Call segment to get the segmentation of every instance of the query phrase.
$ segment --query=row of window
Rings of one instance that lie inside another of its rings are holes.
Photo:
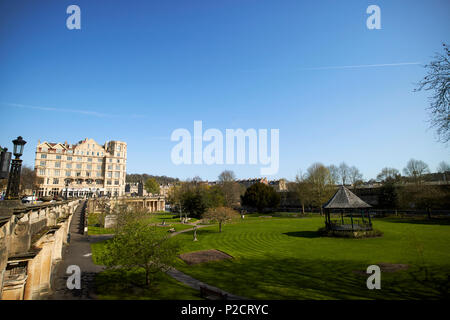
[[[86,177],[90,177],[95,175],[97,177],[103,177],[104,173],[100,171],[93,172],[87,171],[85,171],[85,175]],[[120,172],[107,172],[106,175],[108,178],[112,178],[113,176],[116,178],[120,178]],[[46,170],[47,169],[39,169],[39,175],[41,176],[45,176]],[[56,176],[60,176],[61,174],[61,170],[53,170],[53,175]],[[69,177],[72,175],[72,171],[65,171],[65,176]],[[83,173],[80,171],[76,171],[74,176],[80,177]],[[51,172],[49,169],[48,173],[50,174]]]
[[[103,180],[88,180],[84,182],[87,184],[98,184],[102,185],[103,184]],[[53,178],[53,184],[57,185],[57,184],[61,183],[59,178]],[[83,180],[76,180],[75,183],[78,184],[83,184]],[[107,185],[112,185],[113,183],[113,181],[109,180],[107,180]],[[119,185],[119,180],[114,180],[114,185]],[[50,178],[47,179],[47,184],[50,184]],[[61,182],[64,183],[62,180]]]
[[[66,159],[68,161],[75,161],[72,156],[67,156]],[[41,154],[41,159],[47,159],[47,154]],[[56,155],[56,160],[62,160],[62,156],[60,155]],[[83,161],[84,158],[80,157],[76,157],[76,161]],[[97,158],[98,163],[99,162],[103,162],[103,158]],[[89,162],[93,162],[93,159],[91,158],[87,158],[88,163]],[[108,158],[109,162],[112,163],[113,161],[113,159],[112,158]],[[119,163],[121,162],[120,159],[116,159],[118,164]]]
[[[85,168],[90,170],[93,169],[93,165],[91,164],[86,164],[88,165],[84,166],[80,163],[75,164],[75,166],[74,167],[72,163],[66,163],[66,166],[64,166],[68,169],[76,168],[77,169],[82,169],[85,167]],[[121,170],[121,166],[120,165],[116,165],[115,167],[112,165],[108,165],[107,168],[109,170],[116,170],[120,171]],[[54,165],[55,168],[61,168],[61,162],[55,162]],[[40,161],[40,166],[45,166],[47,165],[46,161]],[[102,170],[102,165],[96,165],[96,169],[98,170]]]

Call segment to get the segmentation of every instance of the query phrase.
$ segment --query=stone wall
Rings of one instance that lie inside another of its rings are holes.
[[[17,205],[17,206],[6,206],[6,202],[0,201],[0,299],[6,300],[39,299],[45,298],[50,292],[51,275],[57,262],[61,260],[63,247],[67,242],[67,236],[72,216],[80,200],[72,200],[28,206]]]

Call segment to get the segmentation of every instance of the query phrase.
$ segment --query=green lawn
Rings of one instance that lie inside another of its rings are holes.
[[[191,288],[177,281],[165,274],[161,273],[150,288],[145,285],[145,275],[143,270],[137,271],[107,270],[96,275],[95,281],[97,294],[100,299],[127,300],[125,299],[140,300],[196,300],[201,299],[198,291]],[[99,253],[105,249],[105,244],[108,240],[91,244],[93,262],[102,266],[102,262],[99,258]]]
[[[209,249],[217,249],[234,256],[233,260],[189,266],[180,260],[176,266],[179,270],[207,283],[221,288],[232,293],[254,299],[412,299],[449,297],[450,263],[450,225],[428,224],[415,222],[407,224],[405,220],[374,220],[374,227],[384,232],[383,238],[351,239],[319,237],[316,230],[324,225],[321,217],[293,218],[262,218],[257,215],[251,215],[240,222],[224,226],[221,234],[216,226],[197,230],[198,242],[193,242],[191,231],[174,237],[182,244],[182,252],[186,252]],[[367,266],[378,263],[396,263],[407,264],[411,267],[405,271],[398,271],[394,273],[382,273],[381,282],[382,290],[368,290],[366,286],[367,275],[354,271],[365,271]]]
[[[192,228],[193,226],[180,223],[180,217],[173,214],[165,212],[157,212],[155,213],[149,213],[148,218],[145,219],[145,221],[151,224],[159,224],[164,221],[167,227],[160,227],[166,230],[174,227],[176,232]],[[98,212],[94,213],[89,213],[88,218],[88,235],[113,234],[114,232],[114,228],[105,228],[98,226]],[[190,223],[197,221],[199,219],[191,218]]]
[[[108,299],[119,300],[200,300],[199,292],[177,281],[165,274],[161,274],[155,281],[151,287],[144,286],[145,278],[144,272],[132,271],[127,272],[112,270],[108,270],[102,272],[96,276],[95,281],[99,299],[110,300]]]
[[[234,259],[188,266],[181,260],[177,261],[176,268],[202,281],[225,290],[231,293],[253,299],[424,299],[449,298],[450,270],[450,224],[439,222],[430,224],[427,220],[379,219],[373,221],[374,227],[384,233],[382,238],[355,239],[320,237],[316,232],[318,228],[323,226],[323,218],[319,217],[290,218],[291,214],[273,214],[271,219],[260,214],[251,214],[233,224],[223,225],[223,233],[218,233],[218,226],[197,229],[198,242],[192,242],[192,232],[181,233],[170,240],[180,243],[183,252],[211,249],[217,249],[232,255]],[[408,270],[381,274],[381,290],[367,290],[366,281],[368,276],[364,272],[369,265],[380,263],[399,263],[410,265]],[[177,287],[173,296],[166,299],[190,299],[189,287]],[[102,250],[102,243],[92,244],[94,262],[97,250]],[[109,288],[102,297],[109,298]],[[121,300],[121,295],[114,295]]]

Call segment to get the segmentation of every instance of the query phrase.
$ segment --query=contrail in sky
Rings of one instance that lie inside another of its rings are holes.
[[[52,111],[70,113],[74,113],[103,118],[117,118],[121,117],[134,118],[138,118],[145,117],[142,115],[137,115],[133,114],[129,115],[117,115],[97,112],[93,111],[77,109],[71,109],[59,108],[39,106],[26,105],[13,103],[5,103],[1,102],[0,104],[7,106],[18,108],[30,109],[46,111]]]
[[[403,63],[398,63],[378,64],[357,65],[337,66],[316,67],[308,68],[303,68],[303,70],[319,70],[338,69],[343,69],[360,68],[381,67],[395,66],[412,65],[418,65],[422,63],[420,62],[401,62]]]
[[[332,66],[314,67],[295,68],[289,69],[264,69],[246,70],[244,71],[251,72],[261,72],[282,71],[291,72],[309,70],[322,70],[345,69],[354,69],[363,68],[386,67],[404,66],[411,65],[419,65],[423,63],[419,62],[400,62],[398,63],[373,64],[355,65]]]

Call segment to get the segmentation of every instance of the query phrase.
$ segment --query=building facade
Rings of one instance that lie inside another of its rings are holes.
[[[38,196],[50,196],[55,195],[66,196],[124,196],[125,190],[127,148],[127,143],[120,141],[108,141],[103,146],[91,139],[86,138],[76,144],[39,142],[36,149],[35,168],[39,184]]]

